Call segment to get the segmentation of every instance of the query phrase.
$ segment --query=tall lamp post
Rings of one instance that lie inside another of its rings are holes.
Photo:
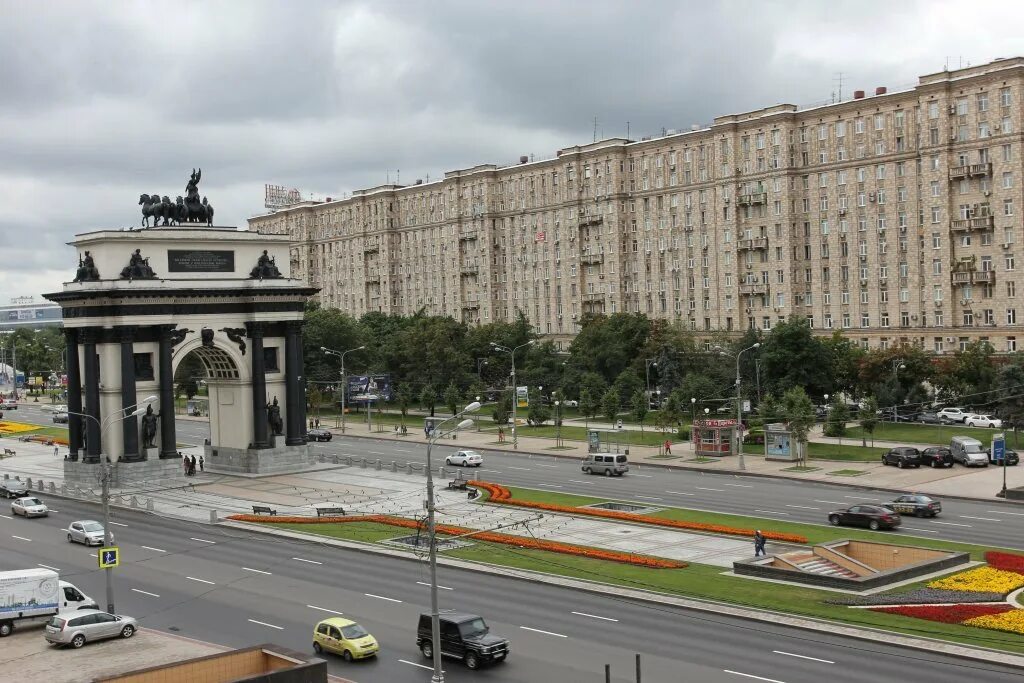
[[[437,574],[436,547],[435,504],[431,456],[433,446],[438,439],[460,429],[472,427],[474,422],[470,419],[464,419],[446,431],[441,431],[444,425],[467,414],[475,412],[482,406],[476,401],[466,406],[464,410],[437,424],[432,432],[433,436],[428,441],[426,460],[427,492],[427,520],[429,543],[429,559],[432,643],[433,675],[431,679],[432,683],[443,683],[442,657],[440,639],[440,631]]]
[[[321,346],[320,349],[324,354],[336,356],[340,358],[341,388],[341,429],[344,435],[345,431],[346,409],[345,411],[346,393],[346,388],[345,355],[351,352],[365,349],[365,345],[341,352]]]
[[[91,414],[64,410],[60,413],[91,419],[97,424],[102,443],[104,433],[111,425],[119,423],[143,413],[148,405],[157,400],[157,396],[150,396],[139,403],[122,409],[108,416],[102,422]],[[104,547],[110,547],[114,543],[111,531],[109,502],[110,456],[101,456],[101,472],[103,519],[104,533]],[[105,573],[107,612],[111,614],[115,613],[111,570],[106,568]]]
[[[520,349],[534,344],[537,340],[532,340],[511,349],[491,341],[490,346],[496,351],[510,354],[511,363],[512,422],[513,449],[517,450],[518,438],[517,425],[516,421],[517,401],[516,387],[515,352]]]
[[[650,381],[650,370],[651,366],[657,367],[657,363],[656,359],[645,359],[645,368],[646,388],[648,399],[649,400],[651,394]]]
[[[898,379],[898,371],[907,369],[905,365],[901,359],[896,359],[892,361],[893,375],[894,379]],[[895,424],[897,421],[897,405],[898,404],[894,403],[893,408],[893,423]]]
[[[736,401],[737,421],[735,433],[736,435],[736,452],[738,456],[738,466],[741,471],[746,470],[742,446],[742,411],[741,388],[740,360],[743,353],[760,347],[760,343],[756,342],[751,346],[741,350],[735,354],[736,368],[736,377],[735,381],[736,389]],[[720,347],[717,347],[721,355],[728,356],[733,356]]]

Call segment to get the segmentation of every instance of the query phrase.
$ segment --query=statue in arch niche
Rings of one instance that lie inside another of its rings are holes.
[[[257,264],[250,272],[250,279],[279,279],[284,277],[276,265],[275,257],[268,256],[268,250],[264,250],[258,260]]]
[[[281,411],[276,395],[273,399],[272,403],[267,405],[267,411],[268,423],[274,435],[282,435],[283,431],[283,421],[281,415]]]
[[[157,431],[159,413],[154,413],[152,405],[148,405],[145,414],[141,417],[143,442],[145,448],[155,448],[154,442]]]

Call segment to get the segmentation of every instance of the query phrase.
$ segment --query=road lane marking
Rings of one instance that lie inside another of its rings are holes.
[[[930,522],[934,524],[946,525],[957,526],[961,527],[972,528],[972,526],[967,524],[963,524],[933,520]]]
[[[553,468],[557,468],[558,466],[542,464],[540,463],[535,463],[536,466],[542,467]]]
[[[606,621],[614,622],[618,622],[620,620],[616,619],[597,615],[591,614],[574,611],[570,613],[577,615]]]
[[[585,481],[579,480],[567,480],[571,483],[583,484],[592,485],[594,482]]]
[[[29,542],[31,542],[32,539],[16,535],[12,535],[12,539],[13,538]]]
[[[322,566],[323,562],[312,560],[296,557],[292,557],[293,560],[313,564]]]
[[[921,529],[910,527],[905,527],[904,525],[903,529],[910,531],[929,533],[935,534],[940,533],[936,530],[929,530]]]
[[[645,478],[653,478],[653,475],[635,474],[634,474],[630,476]]]
[[[272,575],[272,573],[267,571],[251,568],[242,566],[241,569],[251,572],[267,575]]]
[[[509,466],[509,469],[511,469],[523,471],[530,471],[530,468],[526,468],[511,466]]]
[[[520,626],[521,629],[535,632],[543,634],[557,637],[568,638],[567,635],[542,630],[524,626]]]
[[[398,661],[412,666],[432,671],[433,667],[403,659],[399,659]]]
[[[842,502],[823,500],[814,500],[811,502],[815,502],[836,505],[844,505],[846,504]]]
[[[153,597],[158,598],[160,597],[160,595],[150,592],[139,589],[133,588],[131,589],[134,593],[135,592]]]
[[[485,473],[492,473],[499,474],[502,472],[501,471],[489,469],[481,469],[480,472]]]
[[[453,588],[448,587],[439,584],[436,586],[440,589],[447,590],[453,590]],[[415,582],[419,585],[428,586],[428,588],[431,584],[424,582],[420,581]]]
[[[848,496],[848,495],[843,498],[858,500],[878,502],[878,499],[859,496]]]
[[[111,521],[110,524],[114,526],[116,526],[127,527],[128,525],[123,523],[115,522]]]
[[[189,580],[191,580],[202,583],[212,585],[216,585],[214,582],[194,577],[188,576],[184,577]]]
[[[661,498],[657,497],[638,495],[634,496],[639,499],[654,500],[662,500]]]
[[[391,602],[397,603],[401,603],[404,601],[396,599],[369,593],[364,593],[365,596],[379,599]]]
[[[343,612],[317,606],[313,605],[306,605],[308,608],[329,613],[334,614],[341,615],[345,614]]]
[[[216,542],[200,538],[192,537],[190,537],[190,540],[192,540],[209,544],[215,544]]]
[[[972,516],[964,515],[959,515],[959,518],[976,520],[985,521],[997,522],[1001,522],[1003,520],[997,519]]]
[[[2,517],[6,519],[13,519],[13,517],[12,516],[4,515],[0,514],[0,517]]]
[[[729,670],[722,670],[726,673],[767,682],[768,683],[786,683],[777,679],[772,679],[755,675]]]
[[[721,484],[723,485],[737,487],[751,488],[754,486],[750,485],[739,484],[725,483]]]
[[[545,487],[552,488],[559,488],[560,490],[564,486],[549,484],[540,483],[535,485]]]
[[[720,492],[724,492],[724,490],[722,489],[711,488],[701,487],[695,487],[695,489],[700,490],[709,491]]]
[[[1024,516],[1024,513],[1020,513],[1010,512],[1000,510],[1000,511],[989,510],[985,512],[990,512],[998,514],[1004,514],[1018,516]]]
[[[143,545],[142,548],[157,552],[158,552],[164,553],[168,551],[161,549],[157,548]]]
[[[96,553],[89,553],[91,557],[96,558],[98,557]]]
[[[37,566],[49,569],[55,571],[60,571],[59,568],[39,563]]]
[[[773,653],[786,656],[789,656],[802,659],[820,662],[830,664],[835,664],[834,661],[787,652],[783,651],[773,650]]]
[[[248,619],[249,622],[278,630],[284,630],[284,627],[279,626],[264,622],[252,619]]]
[[[812,510],[820,510],[820,508],[816,507],[809,506],[795,505],[787,504],[786,507],[793,508]]]
[[[779,515],[788,516],[791,514],[789,513],[778,511],[755,509],[755,512],[759,512],[763,513]]]
[[[693,496],[697,494],[672,491],[665,491],[665,493],[676,495],[689,496]]]

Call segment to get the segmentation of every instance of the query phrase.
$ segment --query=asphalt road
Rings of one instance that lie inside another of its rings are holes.
[[[508,662],[477,672],[467,671],[460,662],[445,660],[448,681],[476,681],[600,683],[605,662],[612,665],[613,681],[633,681],[634,653],[642,654],[643,681],[719,683],[756,680],[789,683],[862,683],[866,681],[1019,681],[1020,670],[739,619],[644,603],[470,571],[440,567],[441,607],[479,613],[489,621],[493,632],[508,637],[513,647]],[[336,612],[357,620],[382,642],[382,651],[377,659],[351,664],[329,657],[331,672],[364,683],[429,681],[430,672],[414,644],[417,615],[429,607],[427,567],[420,561],[394,558],[117,510],[115,532],[124,560],[115,575],[116,611],[140,618],[143,626],[234,647],[270,642],[309,651],[315,621]],[[58,510],[50,517],[32,520],[0,516],[0,570],[42,566],[54,568],[101,604],[105,604],[104,577],[96,567],[95,550],[67,543],[63,530],[72,520],[100,516],[96,505],[54,498],[49,501]]]

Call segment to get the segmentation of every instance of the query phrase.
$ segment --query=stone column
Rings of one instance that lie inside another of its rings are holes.
[[[77,462],[82,445],[82,418],[74,413],[82,413],[82,386],[79,362],[78,336],[76,328],[65,328],[66,350],[67,395],[69,438],[69,460]]]
[[[286,379],[286,410],[287,414],[286,437],[286,445],[301,445],[306,443],[305,432],[305,402],[303,394],[303,364],[301,332],[303,321],[288,321],[286,325],[286,342],[285,349],[286,365],[285,369]]]
[[[120,345],[120,359],[122,406],[123,415],[127,415],[134,411],[137,403],[134,357],[134,339],[136,330],[134,326],[118,327],[118,334]],[[122,460],[128,462],[145,460],[145,453],[140,453],[138,419],[135,415],[122,420],[123,448]]]
[[[93,417],[85,418],[86,447],[83,462],[99,463],[102,449],[100,424],[99,383],[100,370],[96,347],[98,339],[98,330],[86,328],[80,330],[79,336],[83,349],[85,400],[85,408],[83,412]]]
[[[246,323],[247,335],[251,341],[251,353],[253,430],[252,449],[269,448],[265,369],[265,362],[263,340],[264,328],[263,323],[250,322]]]
[[[171,337],[174,326],[164,326],[160,331],[159,341],[158,360],[160,415],[160,442],[159,459],[177,458],[175,421],[172,359],[173,341]]]

